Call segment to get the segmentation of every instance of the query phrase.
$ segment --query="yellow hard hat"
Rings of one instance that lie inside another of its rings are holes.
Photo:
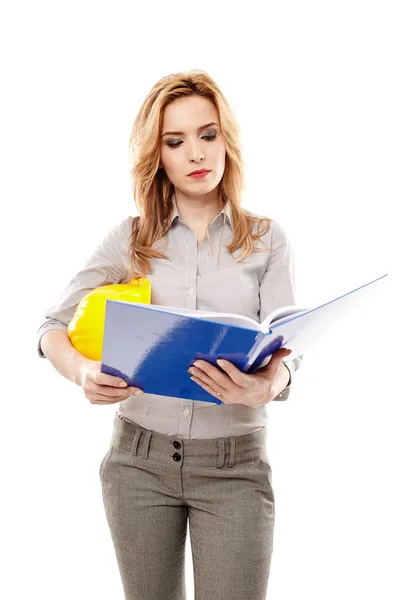
[[[92,360],[101,361],[105,319],[106,303],[106,299],[147,304],[151,304],[151,283],[146,277],[140,277],[131,280],[128,284],[117,284],[102,286],[91,291],[80,301],[68,326],[68,335],[73,346],[84,356]]]

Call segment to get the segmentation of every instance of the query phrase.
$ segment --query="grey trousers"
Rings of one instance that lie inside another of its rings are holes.
[[[189,439],[168,436],[148,430],[116,413],[110,445],[99,469],[103,501],[126,600],[186,600],[184,567],[187,520],[189,521],[195,592],[195,600],[266,600],[267,589],[273,545],[275,514],[271,469],[266,452],[266,426],[254,433],[226,438],[210,439]]]

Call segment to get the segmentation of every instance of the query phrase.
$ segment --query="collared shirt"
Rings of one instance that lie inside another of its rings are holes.
[[[209,235],[199,245],[196,234],[183,220],[174,199],[174,211],[165,235],[152,246],[167,255],[168,259],[150,259],[153,272],[145,275],[151,281],[151,304],[239,314],[249,317],[261,323],[274,309],[295,304],[295,283],[293,251],[286,230],[275,220],[271,220],[269,229],[256,243],[256,247],[265,250],[252,253],[239,263],[236,259],[243,253],[242,247],[231,255],[226,248],[233,239],[231,206],[227,203],[209,225]],[[242,435],[257,431],[268,423],[266,404],[256,408],[241,404],[204,402],[145,393],[141,396],[131,396],[117,404],[116,412],[148,429],[167,435],[191,439],[215,438]],[[53,329],[67,330],[79,302],[88,292],[101,286],[129,282],[129,245],[133,217],[129,216],[112,228],[67,285],[56,304],[44,312],[45,321],[38,329],[38,352],[40,357],[45,358],[40,346],[41,336]],[[294,372],[302,365],[303,355],[284,361],[290,372],[289,385],[273,400],[286,400],[290,393]]]

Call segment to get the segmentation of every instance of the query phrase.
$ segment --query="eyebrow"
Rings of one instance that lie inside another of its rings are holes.
[[[184,132],[180,131],[167,131],[161,136],[163,137],[166,135],[184,135]],[[199,127],[197,131],[200,131],[209,127],[213,125],[219,127],[217,123],[213,122],[212,122],[205,125]]]

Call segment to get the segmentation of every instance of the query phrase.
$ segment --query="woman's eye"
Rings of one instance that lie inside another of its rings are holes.
[[[217,136],[216,132],[215,134],[208,135],[202,136],[204,139],[211,140],[215,139]]]
[[[206,139],[207,141],[211,141],[215,139],[216,139],[217,135],[216,133],[211,135],[206,135],[202,136],[202,139]],[[167,146],[173,148],[175,148],[181,145],[182,142],[180,141],[176,142],[167,142]]]
[[[181,143],[182,142],[170,143],[167,142],[167,146],[171,148],[175,148],[179,146]]]

